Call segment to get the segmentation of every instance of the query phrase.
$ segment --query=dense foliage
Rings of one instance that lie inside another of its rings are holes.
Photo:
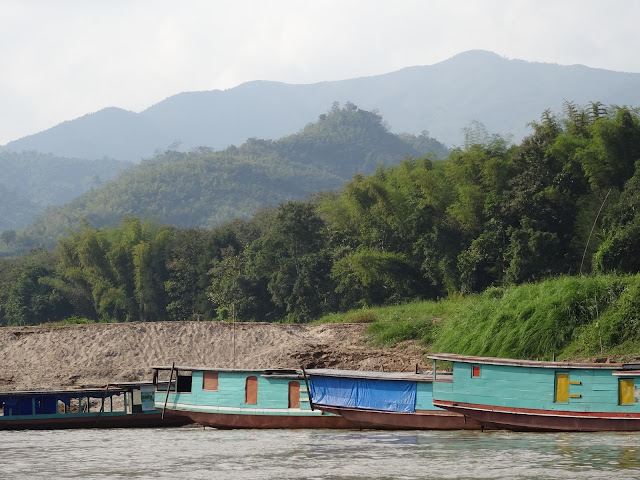
[[[374,305],[388,305],[541,281],[558,275],[639,273],[639,239],[640,117],[635,110],[592,104],[585,109],[568,103],[561,119],[545,111],[540,121],[532,123],[533,133],[515,146],[475,124],[466,131],[467,143],[441,161],[429,158],[406,159],[398,166],[380,167],[370,176],[357,175],[339,191],[318,193],[308,201],[291,201],[256,213],[250,220],[236,220],[211,229],[183,229],[125,218],[118,228],[93,229],[86,223],[81,231],[68,234],[50,255],[57,258],[55,265],[43,261],[42,270],[29,269],[40,265],[38,258],[6,260],[7,270],[0,299],[4,324],[23,324],[60,319],[71,314],[96,320],[227,319],[308,321],[327,313]],[[559,349],[577,327],[559,314],[553,321],[560,326],[561,338],[550,339],[545,349]],[[264,145],[256,141],[242,147],[260,150]],[[635,311],[632,296],[626,295],[629,313]],[[337,111],[340,115],[358,112],[349,107]],[[591,300],[591,290],[585,289],[583,303]],[[40,318],[20,308],[35,310],[36,304]],[[599,305],[603,305],[602,295],[595,293]],[[505,346],[516,339],[502,338]]]

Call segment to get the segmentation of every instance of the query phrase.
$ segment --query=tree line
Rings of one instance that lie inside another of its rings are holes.
[[[16,259],[0,259],[0,321],[6,325],[29,325],[75,317],[106,321],[221,320],[306,322],[330,312],[483,291],[489,287],[535,282],[554,276],[593,273],[638,273],[640,267],[640,116],[638,110],[594,102],[584,107],[567,102],[562,113],[543,112],[540,120],[531,123],[532,133],[517,145],[487,131],[478,122],[465,130],[465,144],[445,158],[407,158],[398,166],[378,168],[371,176],[356,175],[341,190],[316,193],[306,201],[293,201],[260,210],[250,220],[234,220],[213,228],[181,228],[125,217],[118,228],[92,228],[88,223],[62,238],[55,249],[34,251]]]

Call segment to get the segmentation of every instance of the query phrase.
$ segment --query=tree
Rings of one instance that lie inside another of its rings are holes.
[[[243,255],[237,253],[234,247],[226,247],[221,250],[221,259],[213,259],[213,266],[209,272],[212,278],[212,282],[208,294],[210,300],[220,307],[230,312],[233,321],[235,321],[239,312],[245,304],[251,301],[251,297],[244,274],[246,259]]]
[[[265,279],[270,294],[275,305],[284,308],[290,320],[298,322],[307,321],[328,310],[330,293],[333,289],[329,276],[330,266],[330,259],[325,249],[324,224],[311,205],[300,202],[290,202],[280,206],[272,228],[266,235],[252,243],[247,252],[248,262],[247,269],[250,276],[255,279]]]
[[[505,253],[505,258],[508,265],[505,272],[505,283],[516,284],[539,281],[552,275],[556,272],[562,271],[564,262],[563,255],[564,251],[559,247],[560,243],[555,233],[537,230],[531,220],[526,217],[522,220],[520,228],[511,228],[506,231],[509,238],[509,243]]]
[[[165,288],[169,301],[167,308],[170,318],[174,320],[184,320],[199,319],[205,309],[203,303],[209,303],[206,293],[206,285],[202,285],[203,277],[208,270],[211,259],[205,251],[207,232],[201,229],[186,229],[178,232],[175,244],[169,254],[167,265],[169,276],[165,284]]]
[[[7,325],[34,325],[61,320],[70,315],[72,311],[71,306],[62,292],[40,280],[54,273],[38,265],[25,269],[10,291],[5,310],[5,320]]]
[[[358,307],[387,304],[392,304],[426,296],[424,291],[420,291],[424,284],[420,277],[419,273],[407,260],[403,254],[381,251],[363,247],[352,253],[345,255],[333,265],[331,276],[336,283],[336,290],[340,298],[341,307],[345,309]]]

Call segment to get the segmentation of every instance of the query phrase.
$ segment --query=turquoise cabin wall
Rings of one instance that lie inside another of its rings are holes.
[[[628,405],[619,405],[618,386],[619,377],[612,375],[612,369],[577,369],[524,367],[503,365],[480,364],[480,378],[472,378],[472,363],[454,362],[453,373],[453,383],[436,382],[434,388],[434,397],[439,400],[517,408],[587,412],[640,412],[640,403]],[[581,398],[569,398],[569,402],[555,402],[555,373],[568,373],[570,382],[581,382],[580,385],[569,384],[569,394],[581,395]],[[639,378],[635,378],[636,386]]]
[[[417,382],[416,398],[416,402],[415,409],[418,410],[442,410],[442,409],[433,405],[433,384],[430,382]]]
[[[306,388],[304,381],[297,379],[265,377],[259,372],[218,372],[218,389],[214,391],[203,390],[203,371],[192,371],[192,388],[190,393],[169,393],[168,405],[175,403],[183,405],[262,409],[288,409],[288,396],[289,382],[296,382],[300,384],[300,410],[310,410]],[[246,379],[251,376],[256,377],[258,382],[257,404],[245,404],[245,395]],[[158,391],[155,398],[157,407],[165,402],[165,392]]]

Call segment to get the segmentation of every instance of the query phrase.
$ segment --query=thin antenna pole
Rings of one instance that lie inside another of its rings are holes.
[[[598,219],[602,209],[612,189],[610,188],[602,203],[594,221],[587,241],[585,247],[582,258],[580,269],[580,273],[582,276],[582,271],[585,258],[589,243],[592,235],[595,228],[596,223]]]

